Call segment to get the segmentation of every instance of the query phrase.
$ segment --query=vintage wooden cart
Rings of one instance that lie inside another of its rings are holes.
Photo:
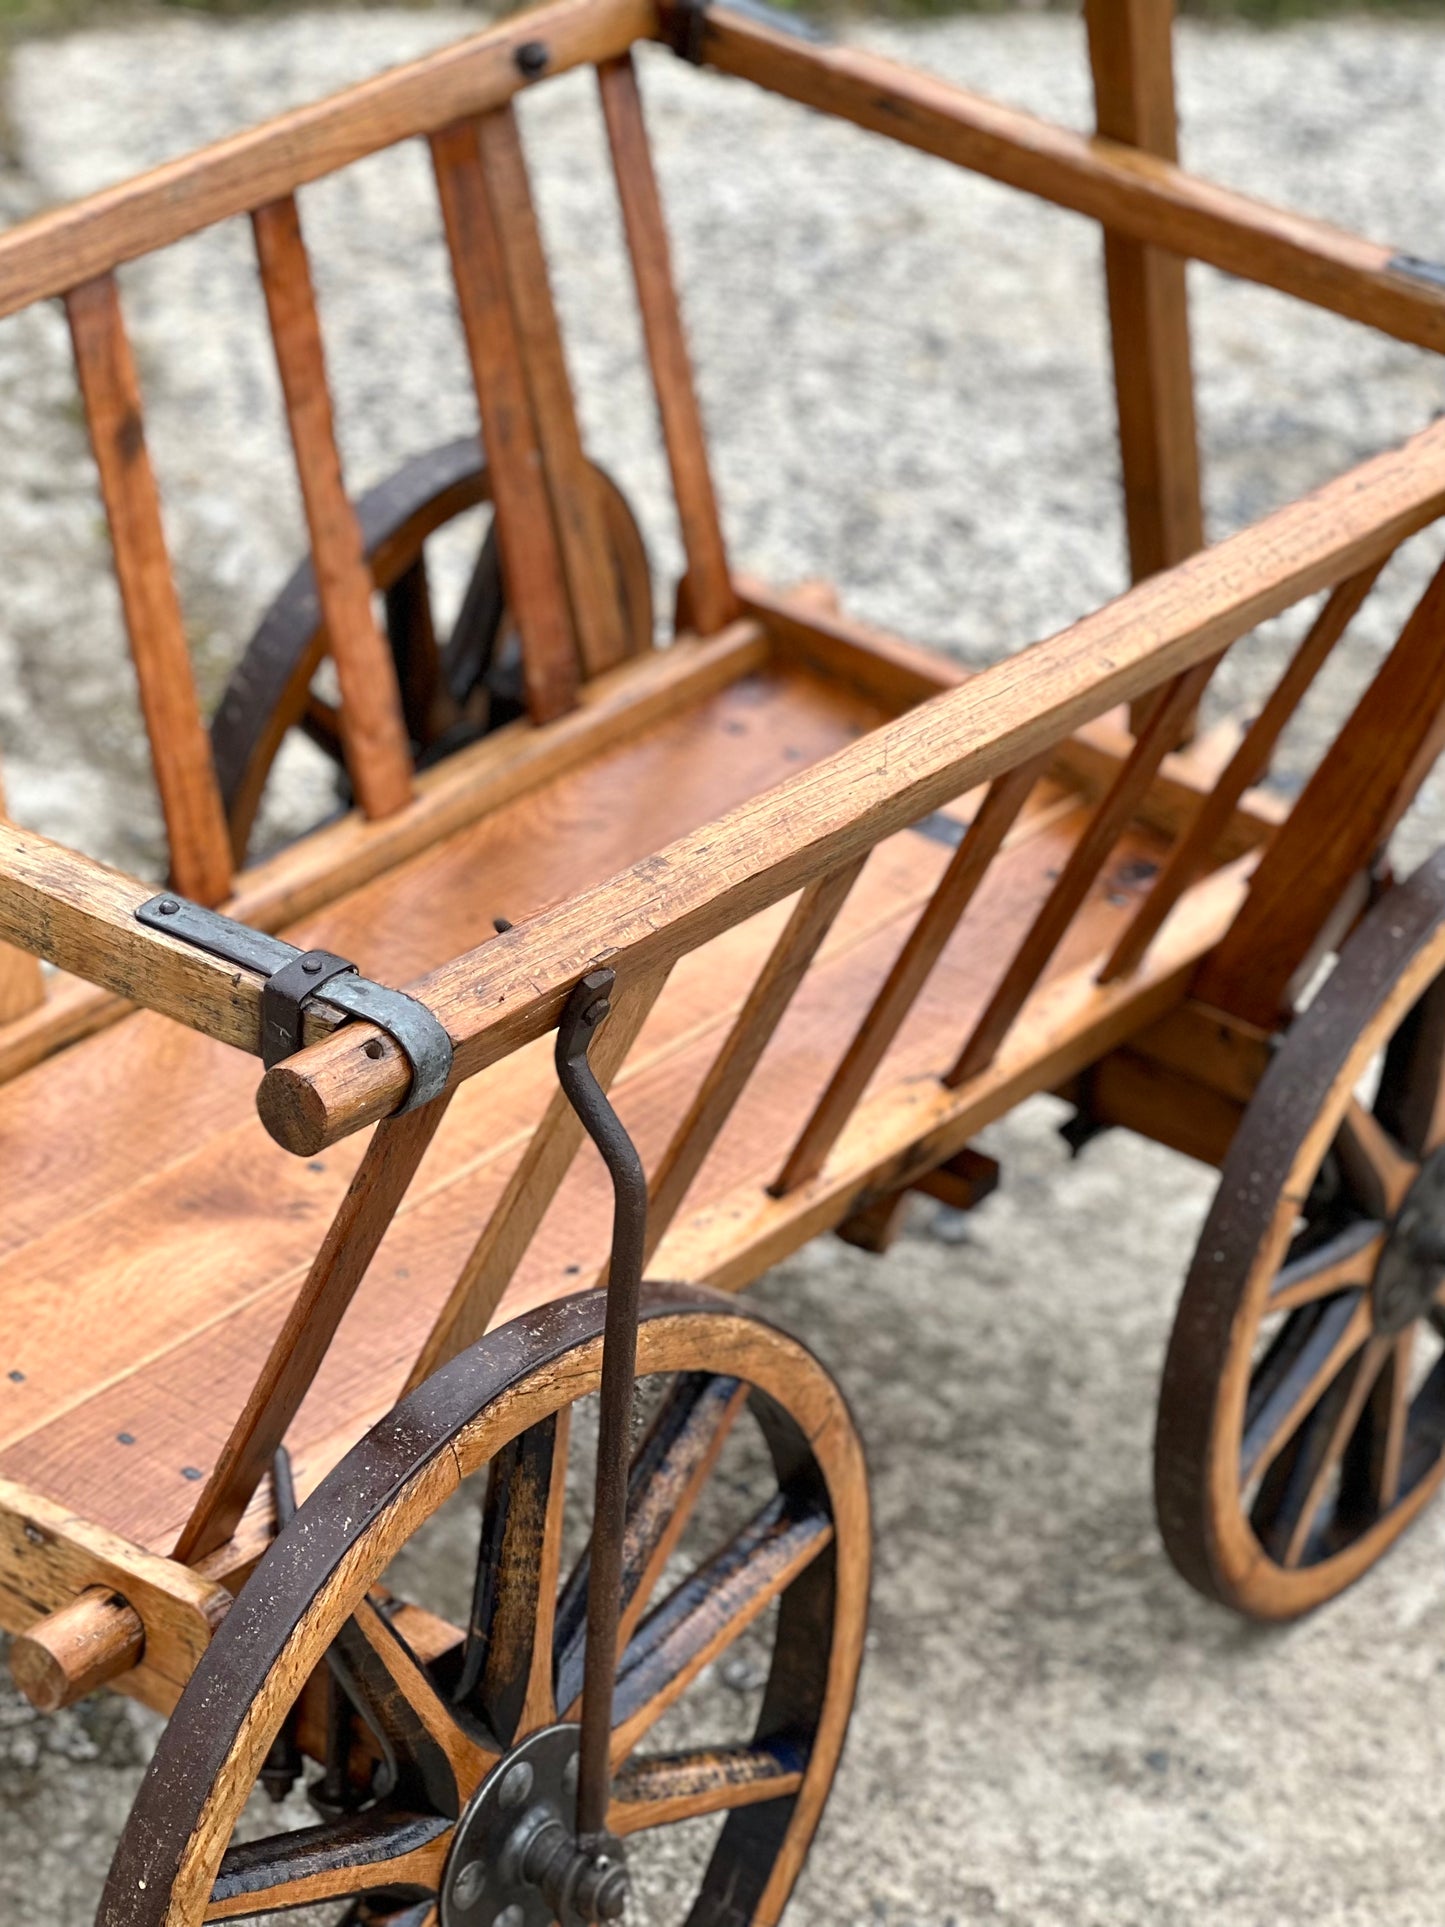
[[[173,1714],[118,1852],[99,1916],[110,1927],[229,1919],[334,1899],[354,1925],[615,1918],[640,1876],[621,1849],[711,1815],[721,1831],[672,1892],[696,1927],[779,1917],[836,1769],[861,1652],[870,1550],[861,1451],[838,1391],[804,1347],[728,1296],[821,1231],[879,1245],[910,1189],[971,1206],[992,1179],[973,1134],[1031,1092],[1065,1090],[1089,1125],[1124,1124],[1223,1167],[1164,1371],[1156,1477],[1166,1546],[1195,1586],[1261,1618],[1302,1613],[1365,1571],[1436,1490],[1445,1462],[1440,1286],[1445,1263],[1445,857],[1397,881],[1384,854],[1445,730],[1445,571],[1435,577],[1288,813],[1262,789],[1283,730],[1392,555],[1445,514],[1445,423],[1210,549],[1201,548],[1182,260],[1199,258],[1436,351],[1445,347],[1445,272],[1202,183],[1174,162],[1167,9],[1156,0],[1094,0],[1088,20],[1102,134],[1087,139],[866,54],[804,42],[733,7],[561,0],[0,238],[0,313],[65,300],[171,849],[164,895],[19,827],[0,825],[0,1157],[0,1615],[24,1691],[51,1710],[106,1684]],[[775,593],[731,571],[709,479],[631,51],[648,40],[1102,222],[1136,588],[977,676],[848,621],[818,591]],[[194,692],[115,275],[125,262],[236,216],[251,217],[310,534],[311,561],[274,605],[207,734]],[[362,156],[420,137],[429,143],[483,426],[354,504],[342,483],[297,193]],[[627,502],[583,453],[512,98],[578,66],[596,69],[688,564],[670,647],[656,649],[648,560]],[[343,760],[358,807],[265,862],[245,864],[250,826],[284,733],[302,726]],[[1305,603],[1299,644],[1249,727],[1189,743],[1190,718],[1221,656],[1265,620]],[[429,1602],[419,1548],[463,1482],[484,1469],[479,1550],[451,1613]],[[455,629],[437,641],[425,544],[464,510],[495,510]],[[766,1650],[748,1731],[710,1729],[709,1664],[751,1640]],[[569,1418],[602,1386],[594,1515],[569,1528]],[[283,1802],[311,1759],[316,1822],[247,1807],[258,1782]],[[627,1468],[633,1352],[651,1418]],[[335,662],[339,708],[311,688],[324,652]],[[717,1507],[764,1483],[730,1537]]]

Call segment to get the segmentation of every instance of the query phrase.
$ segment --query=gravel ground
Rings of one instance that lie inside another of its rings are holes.
[[[849,1759],[791,1920],[900,1927],[949,1922],[1439,1927],[1445,1674],[1445,1515],[1437,1512],[1355,1593],[1303,1627],[1263,1633],[1203,1605],[1166,1568],[1147,1490],[1152,1397],[1175,1291],[1210,1192],[1208,1173],[1114,1134],[1070,1164],[1054,1133],[1061,1107],[1040,1099],[989,1133],[1006,1188],[971,1221],[920,1206],[907,1238],[882,1262],[827,1242],[782,1268],[758,1290],[812,1338],[846,1383],[871,1448],[880,1539],[870,1659]],[[645,72],[729,524],[740,560],[775,579],[830,575],[851,608],[979,662],[1062,623],[1120,587],[1122,543],[1095,237],[1068,218],[657,58]],[[0,324],[0,749],[16,816],[142,871],[157,864],[156,822],[60,319],[48,311]],[[123,275],[200,678],[211,698],[296,551],[299,520],[244,228],[234,225]],[[1237,29],[1183,33],[1181,81],[1188,155],[1213,175],[1439,257],[1445,178],[1433,109],[1445,90],[1445,29],[1339,24],[1265,36]],[[461,31],[476,15],[373,12],[222,26],[193,20],[28,46],[13,63],[6,110],[14,157],[0,172],[0,219],[77,193]],[[1441,375],[1429,358],[1195,269],[1198,365],[1212,531],[1223,533],[1417,427],[1441,405]],[[358,486],[470,424],[471,410],[421,156],[371,163],[306,196],[350,480]],[[590,96],[570,81],[524,103],[590,442],[638,503],[662,578],[677,560]],[[33,1927],[83,1927],[149,1740],[147,1721],[117,1701],[40,1724],[0,1688],[0,1897]],[[1086,77],[1074,22],[1019,17],[869,33],[891,51],[1080,125],[1087,119]],[[1389,576],[1290,752],[1286,782],[1372,667],[1429,559],[1409,556]],[[1285,639],[1272,631],[1220,687],[1226,705],[1253,700]],[[289,758],[274,830],[316,803],[322,777],[301,751]],[[1445,815],[1433,790],[1408,830],[1407,852],[1426,847]]]

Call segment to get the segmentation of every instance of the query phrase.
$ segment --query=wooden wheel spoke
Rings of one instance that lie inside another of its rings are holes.
[[[1399,1499],[1410,1412],[1410,1377],[1417,1330],[1412,1325],[1390,1342],[1358,1427],[1344,1455],[1337,1515],[1342,1524],[1363,1527],[1394,1506]]]
[[[1420,1159],[1445,1140],[1445,977],[1430,986],[1395,1033],[1388,1046],[1375,1110],[1381,1121],[1413,1156]]]
[[[455,704],[464,705],[468,694],[492,664],[493,654],[503,635],[505,609],[504,589],[494,522],[487,530],[450,635],[441,656],[448,690]]]
[[[311,691],[307,696],[305,708],[300,719],[300,729],[318,748],[340,766],[344,764],[340,712],[337,705]]]
[[[411,739],[423,745],[431,743],[455,720],[455,708],[444,686],[424,550],[385,592],[386,625],[398,675],[405,719]]]
[[[566,1410],[537,1424],[509,1444],[492,1462],[483,1517],[472,1611],[456,1697],[481,1719],[502,1748],[557,1717],[553,1675],[553,1632],[559,1574],[570,1413]]]
[[[1384,1229],[1376,1219],[1355,1220],[1339,1233],[1287,1263],[1276,1276],[1268,1301],[1268,1312],[1292,1309],[1316,1302],[1351,1286],[1363,1287],[1371,1276],[1384,1244]]]
[[[1418,1167],[1377,1117],[1356,1099],[1351,1099],[1339,1129],[1335,1149],[1347,1185],[1369,1216],[1383,1222],[1392,1218],[1417,1174]]]
[[[1254,1377],[1246,1412],[1240,1459],[1240,1486],[1266,1471],[1325,1390],[1370,1335],[1369,1303],[1364,1292],[1349,1292],[1292,1314]]]
[[[466,1733],[422,1666],[388,1618],[368,1599],[340,1632],[327,1658],[352,1705],[380,1743],[396,1797],[427,1802],[438,1814],[454,1818],[464,1800],[495,1763],[496,1755]]]
[[[437,1815],[420,1816],[387,1807],[347,1816],[321,1825],[232,1846],[225,1855],[205,1915],[207,1921],[237,1919],[355,1895],[382,1887],[433,1891],[438,1887],[453,1827]]]
[[[832,1522],[820,1507],[795,1507],[785,1493],[775,1497],[722,1550],[680,1586],[642,1623],[622,1656],[616,1681],[614,1755],[621,1760],[705,1666],[736,1640],[833,1540]]]
[[[725,1441],[745,1403],[746,1391],[736,1379],[688,1373],[676,1380],[637,1451],[630,1470],[626,1529],[624,1536],[619,1650],[625,1649],[670,1558],[674,1553]],[[582,1555],[564,1590],[557,1615],[557,1705],[571,1709],[582,1689],[590,1550]]]
[[[1393,1350],[1388,1340],[1373,1340],[1361,1349],[1336,1378],[1272,1464],[1261,1485],[1252,1515],[1262,1540],[1275,1558],[1288,1567],[1298,1567],[1308,1550],[1314,1526],[1345,1453],[1355,1435],[1370,1396]]]
[[[635,1757],[625,1764],[615,1778],[608,1826],[614,1833],[625,1835],[717,1812],[727,1811],[793,1795],[801,1785],[805,1758],[782,1742],[694,1750],[681,1753]]]

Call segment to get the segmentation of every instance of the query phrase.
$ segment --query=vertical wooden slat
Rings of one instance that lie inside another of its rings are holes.
[[[567,711],[577,701],[578,663],[562,564],[552,519],[501,250],[483,173],[476,123],[466,121],[432,136],[430,143],[460,311],[476,387],[508,599],[522,639],[524,678],[529,714],[539,724]]]
[[[381,1122],[238,1419],[171,1556],[184,1563],[197,1560],[229,1539],[299,1410],[339,1326],[447,1110],[451,1094],[445,1092],[427,1105]]]
[[[1293,980],[1349,886],[1381,850],[1445,745],[1445,568],[1441,567],[1417,604],[1400,637],[1295,802],[1288,817],[1261,858],[1238,916],[1199,972],[1194,993],[1203,1000],[1267,1029],[1276,1024]]]
[[[44,1002],[44,982],[39,957],[8,944],[0,944],[0,1025],[22,1017],[39,1007]],[[6,821],[6,805],[3,783],[0,783],[0,822]]]
[[[409,1376],[408,1390],[485,1334],[503,1294],[572,1165],[583,1138],[583,1126],[564,1094],[557,1090],[471,1252]],[[621,980],[611,996],[611,1011],[588,1055],[595,1075],[604,1091],[609,1088],[666,982],[666,968]]]
[[[372,612],[372,580],[355,511],[346,493],[336,442],[320,327],[296,201],[290,196],[256,210],[253,222],[260,269],[311,542],[319,598],[340,687],[342,735],[347,765],[360,806],[370,818],[384,816],[406,805],[412,794],[411,760],[394,663]]]
[[[207,734],[201,719],[181,612],[165,542],[158,493],[145,442],[139,383],[113,276],[107,275],[71,290],[66,305],[80,385],[114,550],[115,568],[169,844],[172,882],[180,892],[210,906],[225,900],[231,884],[230,842]]]
[[[866,861],[866,855],[811,883],[803,892],[691,1104],[650,1179],[646,1255],[652,1257],[770,1041]]]
[[[838,1067],[770,1190],[782,1197],[817,1174],[907,1016],[1027,800],[1048,757],[1035,758],[994,781]]]
[[[1105,230],[1104,251],[1131,571],[1135,582],[1176,563],[1202,546],[1204,538],[1184,261]],[[1085,0],[1098,133],[1171,161],[1178,156],[1172,49],[1174,0]]]
[[[608,538],[601,484],[584,451],[521,138],[511,103],[481,118],[477,127],[488,195],[500,243],[580,652],[589,676],[618,664],[628,652],[619,582]]]
[[[1133,972],[1178,899],[1210,861],[1244,792],[1264,774],[1280,734],[1384,567],[1383,559],[1336,587],[1287,666],[1285,672],[1210,793],[1202,801],[1194,820],[1176,843],[1149,892],[1100,973],[1099,982],[1108,983]]]
[[[646,133],[636,75],[630,55],[598,65],[599,88],[677,506],[688,567],[687,583],[693,620],[700,633],[712,634],[737,614],[705,440],[673,278],[664,214]]]
[[[1218,661],[1217,655],[1175,677],[1154,700],[1149,720],[1129,756],[1095,810],[1055,884],[1017,950],[1003,978],[946,1079],[948,1086],[956,1086],[989,1064],[1082,905],[1112,847],[1144,795],[1166,754],[1177,744],[1182,722],[1192,713]]]

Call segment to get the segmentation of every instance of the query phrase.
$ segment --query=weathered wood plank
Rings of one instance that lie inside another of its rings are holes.
[[[253,223],[261,275],[309,533],[318,594],[341,692],[340,720],[347,767],[364,813],[374,818],[389,815],[409,802],[412,791],[411,757],[394,660],[373,615],[371,572],[366,563],[359,519],[346,493],[335,435],[320,326],[296,201],[288,196],[255,211]]]
[[[145,442],[139,382],[114,279],[108,275],[71,290],[66,305],[80,385],[113,546],[115,569],[164,818],[175,887],[197,900],[211,906],[225,898],[232,882],[229,837],[208,739],[201,717],[180,607],[166,545],[158,493]]]

